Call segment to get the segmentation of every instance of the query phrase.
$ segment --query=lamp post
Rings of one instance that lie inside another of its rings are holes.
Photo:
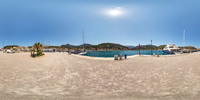
[[[151,40],[151,56],[152,54],[152,38]]]

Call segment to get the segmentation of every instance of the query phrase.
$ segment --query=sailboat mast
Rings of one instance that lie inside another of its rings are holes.
[[[185,46],[185,30],[184,28],[183,37],[183,46]]]
[[[82,32],[83,36],[83,51],[84,49],[84,31]]]

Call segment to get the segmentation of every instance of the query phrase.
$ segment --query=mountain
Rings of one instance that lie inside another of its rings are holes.
[[[90,50],[100,50],[98,49],[105,50],[138,50],[138,46],[124,46],[119,44],[113,43],[100,43],[102,44],[95,45],[89,44],[85,44],[85,49]],[[166,45],[154,46],[156,45],[147,44],[149,45],[140,45],[141,48],[139,49],[144,50],[152,50],[150,49],[155,50],[163,50],[164,47],[166,47]],[[65,44],[67,45],[62,45],[59,47],[63,48],[74,49],[74,48],[78,49],[82,49],[83,48],[83,44],[81,45],[75,45]],[[183,48],[187,49],[196,50],[196,48],[191,46],[186,46],[188,47],[178,47],[182,49]]]
[[[96,46],[97,49],[110,50],[128,50],[129,48],[125,46],[119,45],[121,44],[109,43],[102,43]]]
[[[148,44],[149,45],[140,45],[140,49],[143,50],[152,50],[150,49],[154,50],[157,50],[157,46]],[[139,46],[136,46],[137,47],[132,49],[134,50],[137,50]]]
[[[2,48],[7,49],[9,49],[15,47],[20,47],[17,45],[8,45]]]
[[[97,45],[88,44],[84,44],[84,48],[88,49],[91,48],[95,48],[96,46]],[[83,48],[83,44],[76,47]]]
[[[137,47],[135,46],[124,46],[127,47],[130,49],[133,49]]]
[[[75,48],[79,49],[83,48],[83,44],[81,45],[75,45],[65,44],[67,45],[62,45],[59,47],[64,48],[72,49]],[[93,48],[97,45],[85,44],[84,44],[84,48],[87,49]]]
[[[68,44],[64,45],[61,45],[61,48],[68,48],[69,49],[76,48],[76,46]]]
[[[102,44],[95,45],[89,44],[85,44],[84,48],[86,49],[93,50],[95,49],[96,50],[100,49],[105,50],[138,50],[138,46],[124,46],[119,44],[113,43],[100,43]],[[81,49],[83,48],[83,44],[81,45],[76,46],[74,45],[67,44],[65,45],[61,45],[61,48],[65,48],[72,49],[74,48]],[[147,45],[140,45],[141,48],[139,49],[144,50],[151,50],[151,45],[149,44]],[[166,45],[157,46],[153,45],[152,46],[152,50],[163,49]]]
[[[184,47],[180,47],[178,48],[185,49],[192,50],[196,50],[198,49],[192,46],[186,46]]]
[[[159,49],[163,50],[167,45],[161,45],[156,48]]]

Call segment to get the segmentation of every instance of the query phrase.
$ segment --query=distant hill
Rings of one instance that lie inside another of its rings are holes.
[[[64,45],[62,45],[59,47],[64,48],[68,48],[69,49],[76,48],[76,46],[68,44]]]
[[[97,49],[112,50],[110,49],[115,50],[128,50],[129,48],[125,46],[119,45],[121,44],[109,43],[102,43],[96,46]]]
[[[159,49],[163,50],[167,45],[161,45],[156,48]]]
[[[85,44],[84,47],[85,49],[90,50],[138,50],[138,44],[137,46],[133,46],[129,45],[129,46],[122,45],[115,43],[100,43],[102,44],[95,45],[89,44]],[[61,48],[76,49],[81,49],[83,48],[83,44],[79,45],[78,45],[64,44],[66,45],[56,46],[48,46],[44,48]],[[149,45],[140,45],[141,48],[139,49],[144,50],[151,50],[152,47],[152,50],[164,50],[162,49],[166,47],[166,45],[162,45],[158,46],[147,44]],[[180,47],[178,48],[183,49],[196,50],[198,49],[192,46],[187,46],[185,47]],[[15,47],[20,47],[17,45],[8,45],[3,48],[5,49],[9,49]],[[32,48],[32,46],[28,46],[28,48]]]
[[[84,48],[87,49],[96,48],[96,45],[88,44],[84,44]],[[81,45],[79,45],[78,48],[83,48],[83,44]]]
[[[140,49],[143,50],[152,50],[150,49],[154,50],[157,50],[157,46],[153,45],[152,46],[148,44],[149,45],[140,45]],[[138,47],[137,45],[134,49],[133,47],[133,50],[138,50],[139,45]]]
[[[2,48],[6,49],[10,49],[14,47],[20,47],[17,45],[8,45]]]
[[[183,49],[196,50],[198,49],[192,46],[187,46],[185,47],[178,47],[182,49]]]
[[[62,45],[59,47],[64,48],[72,49],[75,48],[79,49],[83,48],[83,44],[81,45],[75,45],[65,44],[67,45]],[[89,48],[93,48],[97,45],[85,44],[84,43],[84,48],[89,49]]]
[[[141,49],[146,50],[152,50],[150,49],[154,50],[157,49],[157,46],[153,45],[141,45]]]
[[[136,46],[124,46],[127,47],[130,49],[136,48]]]
[[[102,44],[94,45],[90,44],[86,44],[84,45],[85,49],[92,50],[100,50],[98,49],[105,50],[138,50],[138,45],[136,46],[129,46],[131,45],[127,46],[124,46],[119,44],[113,43],[100,43]],[[144,50],[151,50],[152,47],[152,50],[163,50],[164,47],[166,47],[166,45],[162,45],[158,46],[152,45],[152,46],[151,48],[151,44],[147,44],[149,45],[140,45],[141,48],[139,49]],[[83,44],[79,45],[78,45],[64,44],[66,45],[57,46],[53,46],[51,47],[58,48],[65,48],[72,49],[76,48],[77,49],[81,49],[83,48]],[[196,50],[196,48],[191,46],[186,46],[188,47],[184,47],[186,49]],[[182,49],[183,47],[182,47],[178,47]]]

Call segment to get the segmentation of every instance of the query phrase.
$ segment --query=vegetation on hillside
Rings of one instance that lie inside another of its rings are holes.
[[[182,49],[183,49],[196,50],[198,49],[192,46],[187,46],[185,47],[178,47]]]
[[[128,50],[128,47],[123,46],[119,44],[111,43],[102,43],[96,46],[97,49],[112,50]]]
[[[84,47],[86,50],[138,50],[138,46],[124,46],[119,44],[113,43],[102,43],[97,45],[85,44]],[[28,46],[28,48],[32,48],[33,47],[37,49],[41,48],[51,48],[64,49],[62,50],[67,49],[71,49],[78,50],[83,48],[83,44],[81,45],[73,45],[69,44],[58,46],[51,46],[43,47],[42,44],[38,43],[40,44],[36,43],[34,46]],[[162,45],[158,46],[147,44],[149,45],[143,45],[139,46],[142,47],[139,49],[144,50],[163,50],[164,47],[165,49],[166,45]],[[182,49],[196,50],[198,49],[192,46],[188,46],[184,47],[178,47]],[[9,46],[5,46],[4,49],[10,49],[14,47],[20,47],[16,45],[7,45]],[[37,48],[36,44],[39,46],[41,47]],[[39,50],[35,50],[37,51]]]
[[[8,46],[4,46],[3,49],[10,49],[14,47],[20,47],[17,45],[6,45]]]
[[[62,45],[59,47],[64,48],[68,48],[69,49],[76,48],[76,46],[68,44],[64,45]]]
[[[162,50],[168,45],[161,45],[157,47],[158,51],[159,49]]]
[[[102,43],[98,45],[85,44],[85,49],[90,50],[138,50],[138,46],[124,46],[119,44],[113,43]],[[139,46],[142,47],[139,49],[144,50],[152,50],[150,49],[155,50],[163,50],[166,46],[167,45],[162,45],[158,46],[152,45],[152,47],[149,43],[149,45],[143,45]],[[65,45],[61,45],[61,48],[76,49],[82,49],[83,47],[83,45],[76,46],[74,45],[67,44]],[[188,46],[183,48],[187,49],[196,50],[196,48],[191,46]],[[180,47],[181,49],[184,47]]]

